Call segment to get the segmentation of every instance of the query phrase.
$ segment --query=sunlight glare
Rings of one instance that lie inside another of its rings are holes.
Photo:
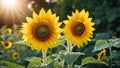
[[[3,4],[8,7],[15,7],[16,5],[16,0],[8,0],[10,1],[6,0],[3,0]]]

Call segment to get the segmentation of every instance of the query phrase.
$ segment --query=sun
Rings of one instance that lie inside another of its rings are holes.
[[[0,14],[2,15],[2,19],[0,20],[4,21],[1,23],[6,24],[15,24],[13,23],[17,24],[15,23],[20,23],[22,19],[23,16],[25,16],[30,13],[25,7],[25,5],[24,7],[25,1],[23,0],[0,0]]]
[[[8,1],[9,0],[3,0],[3,4],[8,7],[15,7],[16,5],[16,0],[12,0]]]
[[[27,17],[26,18],[27,22],[25,23],[23,23],[22,27],[23,27],[21,31],[23,34],[23,39],[27,41],[27,43],[31,44],[31,46],[29,46],[33,49],[36,49],[37,51],[44,50],[48,50],[46,49],[54,47],[54,45],[57,41],[60,35],[60,29],[59,27],[60,23],[58,22],[59,18],[60,17],[56,17],[56,14],[52,14],[52,11],[49,9],[46,13],[45,10],[42,8],[39,13],[39,15],[37,15],[34,11],[33,14],[33,18]]]
[[[78,46],[79,49],[82,45],[83,47],[83,44],[85,44],[89,43],[87,42],[91,40],[89,39],[93,37],[93,32],[95,29],[94,27],[93,29],[94,22],[90,22],[92,21],[92,18],[89,18],[89,13],[87,12],[85,12],[84,8],[83,10],[79,12],[77,9],[75,12],[75,14],[74,12],[72,16],[68,16],[68,19],[70,20],[66,20],[64,21],[65,25],[64,31],[65,35],[65,36],[67,39],[68,40],[76,46]]]

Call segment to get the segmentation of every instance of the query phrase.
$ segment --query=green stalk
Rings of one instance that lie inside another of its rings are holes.
[[[72,64],[68,64],[68,68],[72,68]]]
[[[109,54],[110,52],[109,61],[109,68],[112,68],[112,49],[110,44],[109,46]]]
[[[61,67],[64,68],[64,62],[66,61],[62,60],[62,62]]]
[[[47,51],[46,50],[42,50],[42,54],[43,60],[43,65],[45,65],[47,61],[46,60],[46,53]]]
[[[68,53],[72,52],[72,45],[67,39],[67,49]],[[72,68],[72,64],[68,64],[68,68]]]
[[[72,52],[72,47],[70,43],[69,42],[68,40],[67,43],[67,49],[68,53],[71,52]]]

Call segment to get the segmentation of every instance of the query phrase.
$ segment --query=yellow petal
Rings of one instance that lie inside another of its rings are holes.
[[[26,17],[26,19],[29,24],[30,21],[31,23],[33,19],[29,17]]]
[[[68,20],[65,20],[63,21],[65,25],[66,24],[68,23]]]
[[[86,12],[85,15],[86,18],[90,17],[89,16],[89,12]]]
[[[67,16],[69,20],[73,17],[67,15]]]
[[[75,13],[78,15],[79,15],[79,11],[76,9]]]
[[[42,8],[39,13],[40,18],[41,17],[45,16],[45,12],[46,13],[44,9]]]
[[[52,13],[50,8],[47,12],[48,15],[51,15]]]
[[[38,16],[34,11],[33,13],[33,19],[37,20],[36,19],[38,20]]]

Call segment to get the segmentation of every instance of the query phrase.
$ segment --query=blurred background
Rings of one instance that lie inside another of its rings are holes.
[[[18,25],[25,21],[25,17],[28,16],[32,17],[32,11],[35,11],[37,14],[42,7],[46,9],[46,10],[48,9],[52,9],[53,12],[57,14],[57,16],[60,16],[60,21],[64,21],[63,20],[67,19],[67,15],[71,15],[75,10],[76,9],[80,10],[84,9],[90,13],[90,17],[92,17],[94,22],[97,24],[95,25],[96,31],[94,32],[107,32],[111,34],[109,35],[115,35],[119,37],[120,29],[120,0],[0,0],[0,26],[1,26],[5,25],[10,26],[14,24],[18,24]]]

